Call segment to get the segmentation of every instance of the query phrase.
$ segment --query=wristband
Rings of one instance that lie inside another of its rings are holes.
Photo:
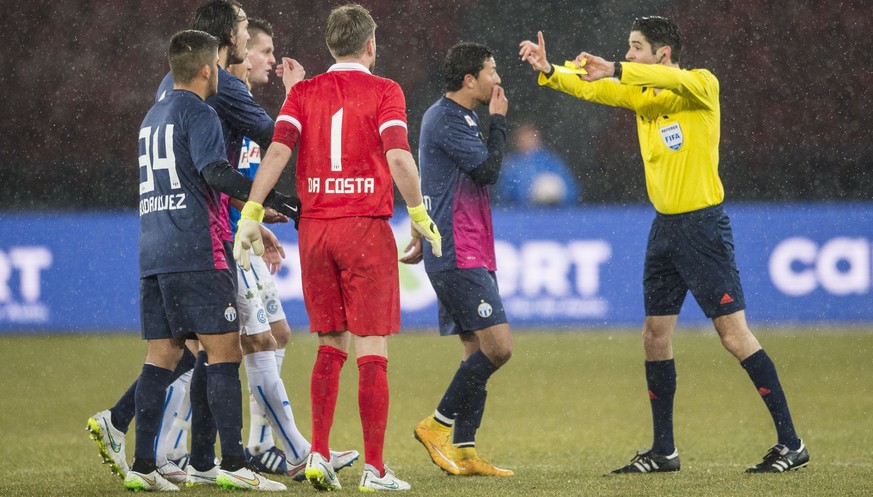
[[[241,218],[250,219],[255,221],[259,223],[263,220],[265,211],[263,205],[253,201],[248,201],[244,206],[241,212]]]
[[[621,80],[622,72],[622,63],[620,62],[615,62],[614,65],[614,73],[613,77],[614,77],[620,81]]]
[[[550,66],[550,69],[548,73],[543,73],[547,79],[551,78],[551,77],[555,72],[555,67],[552,63]]]
[[[407,206],[408,212],[412,221],[420,224],[425,222],[428,218],[427,212],[424,206],[424,202],[418,206],[412,207]]]

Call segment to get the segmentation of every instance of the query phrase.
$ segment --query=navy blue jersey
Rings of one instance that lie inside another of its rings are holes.
[[[214,110],[193,93],[185,90],[176,90],[170,92],[149,111],[141,124],[138,143],[140,175],[140,214],[139,257],[141,278],[156,274],[229,268],[221,240],[221,206],[220,195],[208,185],[200,173],[207,165],[225,160],[225,149],[219,120]]]
[[[229,163],[235,167],[239,161],[243,139],[248,136],[260,143],[265,143],[269,144],[273,134],[274,122],[262,107],[255,102],[244,82],[224,69],[219,68],[218,79],[218,93],[210,97],[205,101],[216,111],[220,120],[226,148],[226,157]],[[156,95],[156,101],[160,100],[164,94],[168,94],[173,89],[173,82],[172,75],[168,73],[160,85]]]
[[[253,99],[245,84],[241,80],[224,69],[219,68],[218,77],[218,93],[205,100],[215,111],[219,118],[226,148],[225,157],[232,166],[236,167],[240,157],[243,138],[248,136],[260,143],[270,144],[274,129],[274,122],[264,110]],[[222,217],[223,221],[222,240],[233,242],[229,218],[229,198],[222,194]],[[172,74],[168,73],[160,85],[156,94],[156,102],[173,90]]]
[[[488,150],[480,131],[478,118],[476,113],[443,96],[424,113],[422,120],[419,145],[419,160],[422,181],[421,188],[431,217],[440,230],[442,237],[443,257],[437,258],[428,250],[424,250],[424,261],[427,273],[458,268],[484,267],[490,271],[496,271],[496,262],[493,231],[488,187],[474,181],[470,173],[488,159]]]

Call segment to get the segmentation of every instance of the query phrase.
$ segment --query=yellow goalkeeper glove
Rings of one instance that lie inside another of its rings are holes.
[[[441,240],[441,236],[437,227],[428,214],[423,203],[414,207],[407,207],[408,211],[410,215],[413,229],[413,236],[417,235],[427,240],[431,245],[433,254],[438,257],[442,257]]]
[[[234,243],[233,252],[234,257],[240,266],[247,270],[250,268],[251,252],[250,248],[254,250],[255,255],[263,255],[264,251],[264,246],[260,229],[260,223],[263,219],[264,215],[264,209],[263,205],[249,200],[244,206],[241,212],[241,216],[237,226],[237,231]]]

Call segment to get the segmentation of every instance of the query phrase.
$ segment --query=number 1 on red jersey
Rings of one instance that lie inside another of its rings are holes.
[[[342,165],[341,161],[342,153],[342,127],[343,109],[341,108],[332,116],[331,129],[331,143],[330,145],[331,171],[342,171]]]

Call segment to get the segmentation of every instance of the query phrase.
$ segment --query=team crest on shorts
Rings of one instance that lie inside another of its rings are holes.
[[[259,322],[263,324],[267,322],[266,315],[264,309],[258,309],[257,314],[257,319]]]
[[[278,304],[276,300],[274,299],[270,299],[272,300],[269,300],[266,306],[267,310],[270,314],[273,314],[277,313],[278,309]]]
[[[477,309],[478,315],[483,318],[487,318],[492,315],[493,309],[491,305],[485,301],[481,301],[481,302]]]
[[[224,313],[224,316],[227,321],[231,322],[236,320],[237,318],[237,311],[230,303]]]
[[[669,147],[672,150],[677,151],[682,147],[684,140],[681,128],[678,122],[675,122],[660,128],[660,132],[665,145]]]

